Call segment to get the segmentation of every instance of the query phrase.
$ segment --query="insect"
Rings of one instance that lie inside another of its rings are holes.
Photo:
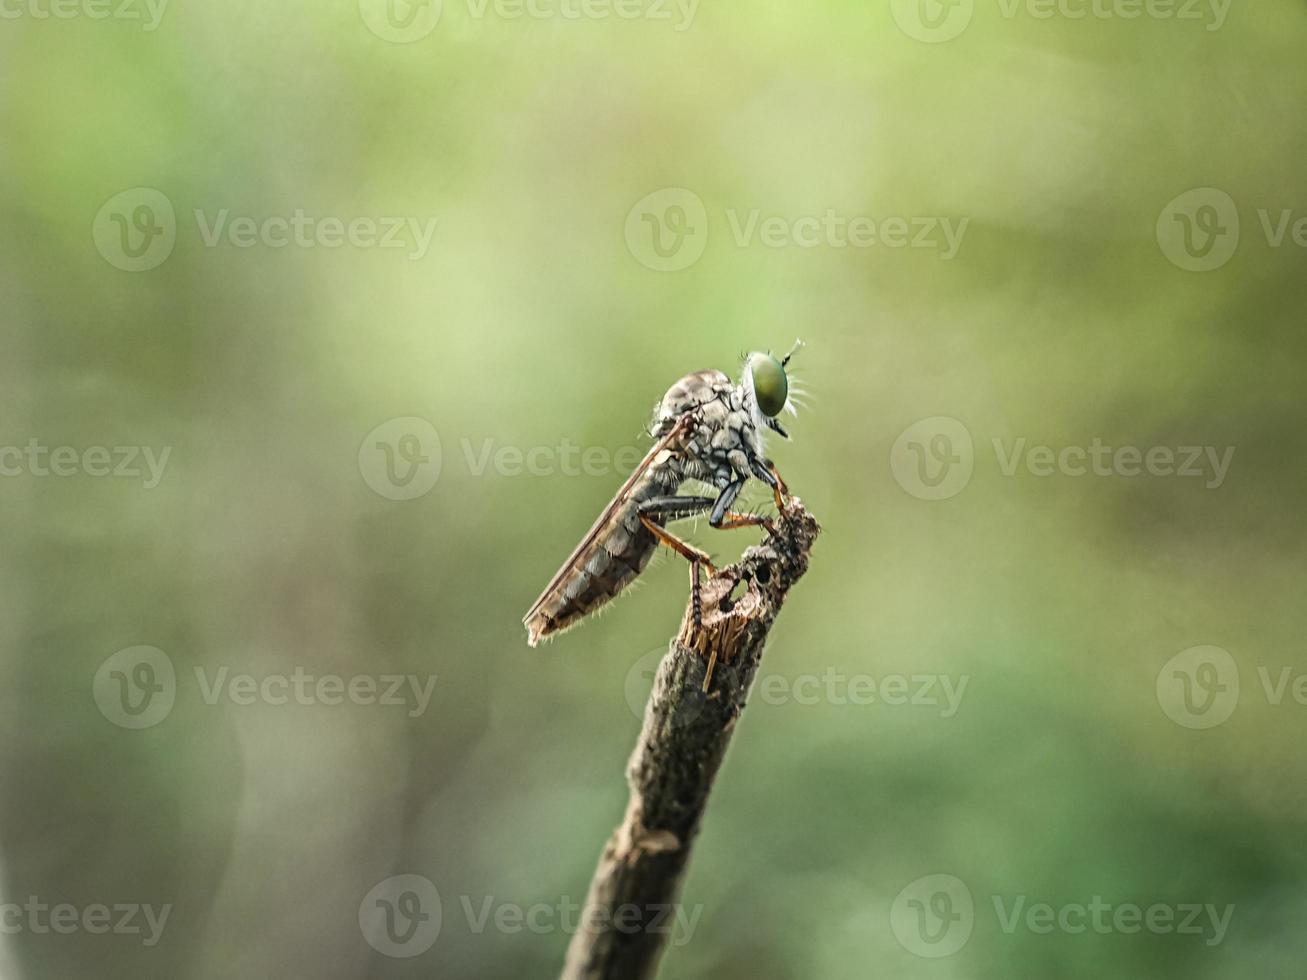
[[[795,412],[786,367],[803,344],[799,341],[784,359],[757,351],[746,356],[741,381],[734,385],[725,373],[710,369],[689,374],[677,381],[657,404],[651,433],[656,441],[524,617],[529,646],[573,626],[624,591],[644,569],[660,543],[689,560],[695,625],[701,623],[701,573],[717,575],[708,555],[665,529],[669,522],[708,513],[710,526],[722,530],[760,526],[774,535],[775,525],[765,516],[736,513],[730,509],[750,478],[757,478],[771,488],[778,509],[784,510],[788,492],[773,463],[764,456],[764,433],[768,430],[789,439],[776,417],[784,410]],[[717,496],[679,495],[682,485],[692,480],[711,486]]]

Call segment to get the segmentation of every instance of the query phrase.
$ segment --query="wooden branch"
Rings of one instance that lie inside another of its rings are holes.
[[[653,976],[676,921],[676,907],[690,854],[712,787],[756,673],[772,624],[791,587],[807,570],[810,551],[821,527],[795,497],[777,522],[778,536],[747,550],[739,563],[724,569],[703,585],[702,629],[693,629],[691,607],[659,668],[645,714],[642,733],[626,770],[631,795],[625,817],[605,848],[592,881],[580,924],[568,950],[561,980],[642,980]],[[709,693],[702,690],[709,663],[714,663]]]

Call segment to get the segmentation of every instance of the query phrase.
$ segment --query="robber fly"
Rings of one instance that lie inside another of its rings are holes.
[[[666,531],[666,523],[709,512],[709,525],[720,530],[760,526],[775,534],[773,523],[765,516],[736,513],[730,509],[751,476],[770,486],[778,509],[784,509],[787,490],[773,464],[764,456],[764,430],[789,438],[777,419],[783,410],[794,411],[786,369],[801,342],[782,360],[763,352],[746,356],[740,384],[733,384],[727,375],[714,369],[689,374],[675,383],[656,406],[651,435],[657,440],[522,620],[533,648],[541,639],[566,630],[626,590],[645,567],[660,543],[689,560],[694,619],[700,623],[700,573],[717,574],[707,554]],[[715,488],[717,496],[677,495],[683,484],[692,479]]]

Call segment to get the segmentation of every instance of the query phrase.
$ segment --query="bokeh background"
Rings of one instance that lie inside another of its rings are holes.
[[[527,650],[519,618],[621,481],[656,398],[688,370],[738,367],[738,352],[808,343],[794,364],[811,396],[771,455],[825,528],[812,568],[782,615],[699,840],[684,899],[694,932],[663,961],[668,978],[1297,978],[1307,952],[1303,838],[1307,707],[1293,697],[1304,651],[1304,255],[1307,8],[1299,0],[1220,6],[955,1],[629,5],[630,20],[552,0],[517,18],[505,5],[173,0],[152,23],[149,8],[10,1],[0,22],[0,528],[2,978],[551,977],[569,940],[559,909],[582,900],[598,852],[626,803],[622,777],[657,654],[681,618],[687,575],[664,560],[604,616],[539,651]],[[1016,446],[1086,447],[1235,447],[1225,477],[1073,472],[1003,467]],[[1234,906],[1219,942],[1204,913],[1194,934],[1003,927],[1014,907],[1088,905]],[[226,679],[293,676],[435,678],[428,703],[393,705],[233,696]],[[417,874],[439,892],[415,944],[391,949],[358,921],[375,885]],[[162,936],[46,929],[18,906],[171,905]],[[331,229],[366,217],[437,223],[425,249],[407,223],[397,250]],[[321,221],[310,248],[245,223],[209,242],[215,222],[292,217]],[[93,447],[138,447],[137,475],[105,476]],[[826,215],[876,228],[875,244],[840,247]],[[686,533],[727,560],[751,540],[701,527]],[[141,674],[143,646],[159,689],[114,702]],[[62,456],[62,477],[27,452],[32,442]],[[936,229],[913,248],[894,220]],[[946,258],[942,221],[965,234]]]

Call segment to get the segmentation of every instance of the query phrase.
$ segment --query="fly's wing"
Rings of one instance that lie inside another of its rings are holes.
[[[570,556],[554,576],[522,620],[528,631],[528,644],[534,647],[544,636],[566,629],[623,590],[643,568],[656,546],[653,536],[638,520],[638,506],[644,500],[665,491],[662,472],[665,462],[674,452],[674,445],[689,427],[690,417],[687,413],[653,447],[631,474]]]

